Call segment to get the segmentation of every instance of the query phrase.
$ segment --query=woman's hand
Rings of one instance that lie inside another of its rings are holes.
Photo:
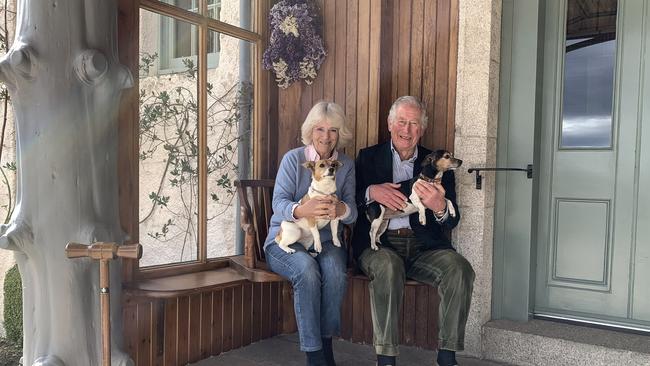
[[[315,217],[321,219],[332,219],[336,217],[336,204],[338,201],[337,199],[335,203],[332,196],[319,196],[312,198],[305,202],[298,205],[294,211],[294,216],[298,219],[308,217]]]
[[[346,204],[341,201],[340,201],[336,195],[331,195],[333,205],[330,209],[328,216],[326,219],[331,219],[340,217],[344,215],[346,211]]]

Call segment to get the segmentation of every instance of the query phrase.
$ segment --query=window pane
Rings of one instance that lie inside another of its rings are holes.
[[[251,58],[253,44],[211,31],[210,37],[221,39],[221,46],[219,66],[208,71],[208,173],[208,200],[207,249],[209,258],[241,254],[240,227],[238,221],[239,211],[236,193],[233,181],[239,177],[248,177],[251,164],[251,131],[253,106],[252,101],[253,96]]]
[[[157,0],[160,2],[168,4],[173,5],[182,9],[191,11],[196,12],[198,12],[198,0]]]
[[[612,107],[616,50],[616,18],[617,0],[568,0],[567,21],[566,48],[564,68],[564,80],[561,148],[607,148],[612,146]]]
[[[197,82],[194,61],[190,58],[180,58],[177,68],[162,74],[160,68],[164,55],[168,55],[170,48],[164,46],[174,42],[170,32],[161,32],[160,24],[174,24],[170,18],[146,11],[141,9],[140,34],[140,80],[139,193],[140,242],[144,250],[140,265],[145,266],[197,260],[197,214],[198,208],[197,139]],[[192,40],[196,30],[181,21],[175,22],[191,33],[188,39]]]
[[[208,16],[214,19],[245,29],[252,30],[251,22],[253,1],[251,0],[208,0]]]

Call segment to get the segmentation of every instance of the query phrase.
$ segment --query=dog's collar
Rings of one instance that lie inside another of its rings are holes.
[[[426,176],[421,173],[420,172],[419,179],[420,179],[425,181],[429,183],[433,183],[437,181],[440,181],[440,179],[432,178]]]
[[[332,195],[332,194],[336,193],[336,190],[332,192],[328,193],[321,191],[317,189],[312,186],[310,186],[309,190],[319,194],[327,196],[328,195]]]

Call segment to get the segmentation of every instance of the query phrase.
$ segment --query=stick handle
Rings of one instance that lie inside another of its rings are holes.
[[[110,309],[109,270],[109,259],[102,259],[100,262],[100,304],[101,320],[102,342],[102,366],[111,366],[111,350],[110,337],[111,333],[110,316]]]
[[[117,251],[117,257],[135,259],[140,259],[142,256],[142,245],[138,244],[132,244],[128,245],[124,245],[118,246]]]

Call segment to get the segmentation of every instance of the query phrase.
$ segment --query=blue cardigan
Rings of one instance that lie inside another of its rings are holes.
[[[306,162],[305,153],[305,146],[288,151],[283,157],[275,181],[272,204],[273,211],[268,234],[264,247],[274,242],[282,221],[294,221],[292,214],[292,207],[306,195],[311,182],[311,171],[301,165]],[[345,202],[349,208],[350,214],[340,223],[349,224],[355,223],[357,216],[357,208],[355,200],[355,166],[354,161],[343,153],[339,152],[338,159],[343,165],[336,172],[337,195],[340,200]],[[331,241],[332,237],[330,225],[326,225],[320,231],[321,242]],[[340,225],[338,232],[340,239],[343,231]]]

